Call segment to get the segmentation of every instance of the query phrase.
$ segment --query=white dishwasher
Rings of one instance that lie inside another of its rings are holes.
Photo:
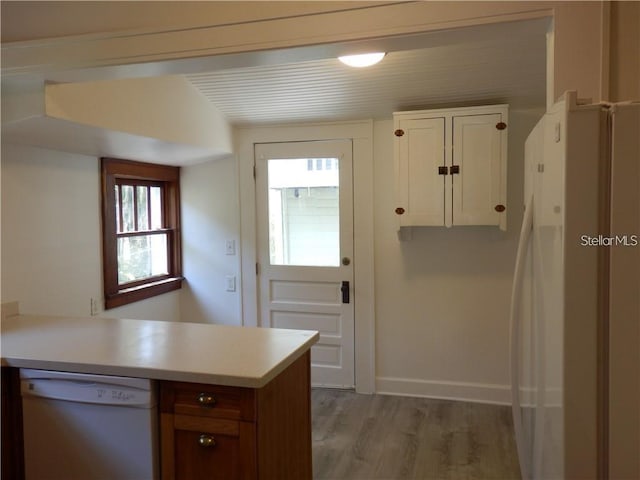
[[[153,480],[159,477],[157,446],[157,399],[154,382],[147,379],[71,373],[26,369],[20,369],[23,416],[26,480]]]

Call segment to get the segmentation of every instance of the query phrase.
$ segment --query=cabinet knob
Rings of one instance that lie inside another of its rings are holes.
[[[405,209],[401,207],[399,207],[395,209],[395,213],[399,215],[401,215],[405,213]]]
[[[401,129],[397,129],[394,131],[394,135],[398,137],[400,137],[404,135],[405,131]]]
[[[504,206],[505,205],[499,204],[494,207],[496,212],[501,212],[505,211],[506,207]]]
[[[205,434],[201,434],[198,439],[198,445],[204,448],[210,448],[215,446],[216,444],[214,437],[211,435]]]
[[[216,398],[213,395],[205,393],[200,393],[197,398],[198,403],[202,406],[211,407],[215,406],[217,402]]]

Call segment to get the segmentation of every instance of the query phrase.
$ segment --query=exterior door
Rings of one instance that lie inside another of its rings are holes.
[[[312,383],[319,386],[354,387],[354,328],[352,146],[351,140],[326,141],[257,144],[255,149],[258,280],[260,325],[268,327],[316,330],[320,332],[320,340],[311,350]]]

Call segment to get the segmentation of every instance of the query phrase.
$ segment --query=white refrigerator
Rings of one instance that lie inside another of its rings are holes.
[[[568,92],[543,116],[525,143],[525,207],[514,277],[511,311],[511,381],[514,428],[523,479],[567,479],[640,478],[640,220],[640,103],[581,105],[574,92]]]

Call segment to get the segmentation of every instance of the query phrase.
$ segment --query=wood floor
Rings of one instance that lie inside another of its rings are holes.
[[[322,389],[312,389],[314,480],[435,479],[520,479],[519,470],[509,407],[429,399],[380,395],[362,395],[349,391]]]

